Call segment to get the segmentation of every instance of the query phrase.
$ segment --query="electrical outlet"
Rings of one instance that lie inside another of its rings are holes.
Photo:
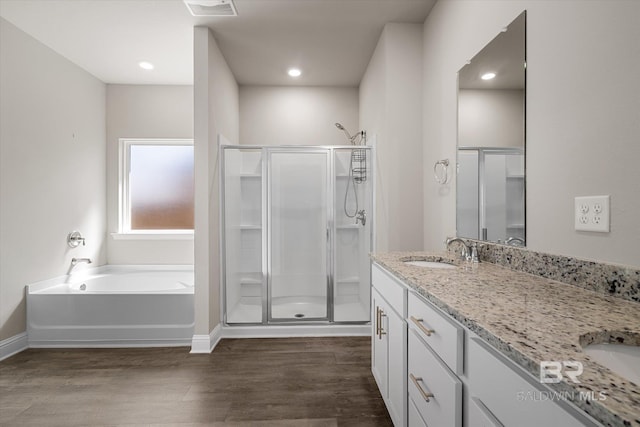
[[[575,197],[574,206],[574,227],[576,231],[610,232],[610,196],[605,196],[597,196]]]

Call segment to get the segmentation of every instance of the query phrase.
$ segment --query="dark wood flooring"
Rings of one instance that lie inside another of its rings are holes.
[[[0,426],[115,426],[119,425],[258,426],[292,426],[315,427],[344,426],[388,426],[392,424],[370,371],[370,339],[366,337],[335,338],[239,339],[223,339],[212,354],[188,354],[189,348],[120,349],[30,349],[0,362]]]

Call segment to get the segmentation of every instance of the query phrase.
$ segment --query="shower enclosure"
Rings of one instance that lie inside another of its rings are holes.
[[[221,146],[222,172],[222,191],[224,320],[226,324],[279,324],[297,322],[340,323],[361,323],[369,321],[369,269],[368,254],[371,250],[372,234],[372,209],[371,148],[366,146],[273,147],[241,146]]]
[[[525,235],[525,177],[524,150],[517,148],[458,147],[458,156],[457,231],[459,236],[502,243],[524,243]]]

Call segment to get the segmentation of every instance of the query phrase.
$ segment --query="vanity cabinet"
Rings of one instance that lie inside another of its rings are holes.
[[[372,370],[395,426],[421,427],[426,426],[471,427],[531,426],[596,427],[602,425],[566,400],[550,399],[554,392],[482,339],[424,298],[383,268],[372,263],[372,317],[373,321],[372,352]]]
[[[407,355],[406,357],[407,328],[405,320],[407,288],[376,265],[372,269],[372,335],[372,371],[391,418],[395,426],[407,426],[407,394],[406,373]]]
[[[462,382],[458,376],[462,371],[463,328],[440,314],[429,304],[410,292],[408,298],[408,369],[407,373],[408,383],[408,399],[417,411],[425,425],[462,427]]]
[[[537,379],[505,357],[483,340],[473,334],[467,341],[466,374],[470,404],[470,412],[478,413],[478,417],[469,417],[469,427],[500,426],[538,426],[593,427],[601,425],[562,399],[552,398],[554,392],[540,383]]]

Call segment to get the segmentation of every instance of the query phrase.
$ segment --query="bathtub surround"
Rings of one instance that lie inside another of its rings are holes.
[[[574,404],[605,425],[622,426],[636,425],[640,404],[640,385],[632,383],[588,358],[581,346],[592,340],[607,341],[598,331],[615,331],[613,338],[636,337],[640,323],[640,304],[625,300],[601,295],[551,280],[512,270],[487,262],[465,266],[450,253],[408,252],[376,253],[371,259],[405,282],[409,287],[476,334],[536,378],[540,375],[540,361],[568,360],[581,362],[585,366],[578,385],[567,380],[556,384],[547,384],[554,391],[562,393]],[[424,268],[406,265],[403,261],[410,259],[423,259],[430,256],[441,257],[461,266],[452,270]],[[581,393],[606,393],[606,400],[600,401],[579,398]]]
[[[0,286],[0,342],[4,348],[24,342],[23,335],[26,330],[25,285],[67,273],[72,258],[91,258],[96,266],[106,262],[105,143],[105,84],[6,21],[0,18]],[[81,230],[87,245],[71,249],[67,244],[67,234],[73,230]],[[87,265],[78,265],[74,271],[85,269]]]

